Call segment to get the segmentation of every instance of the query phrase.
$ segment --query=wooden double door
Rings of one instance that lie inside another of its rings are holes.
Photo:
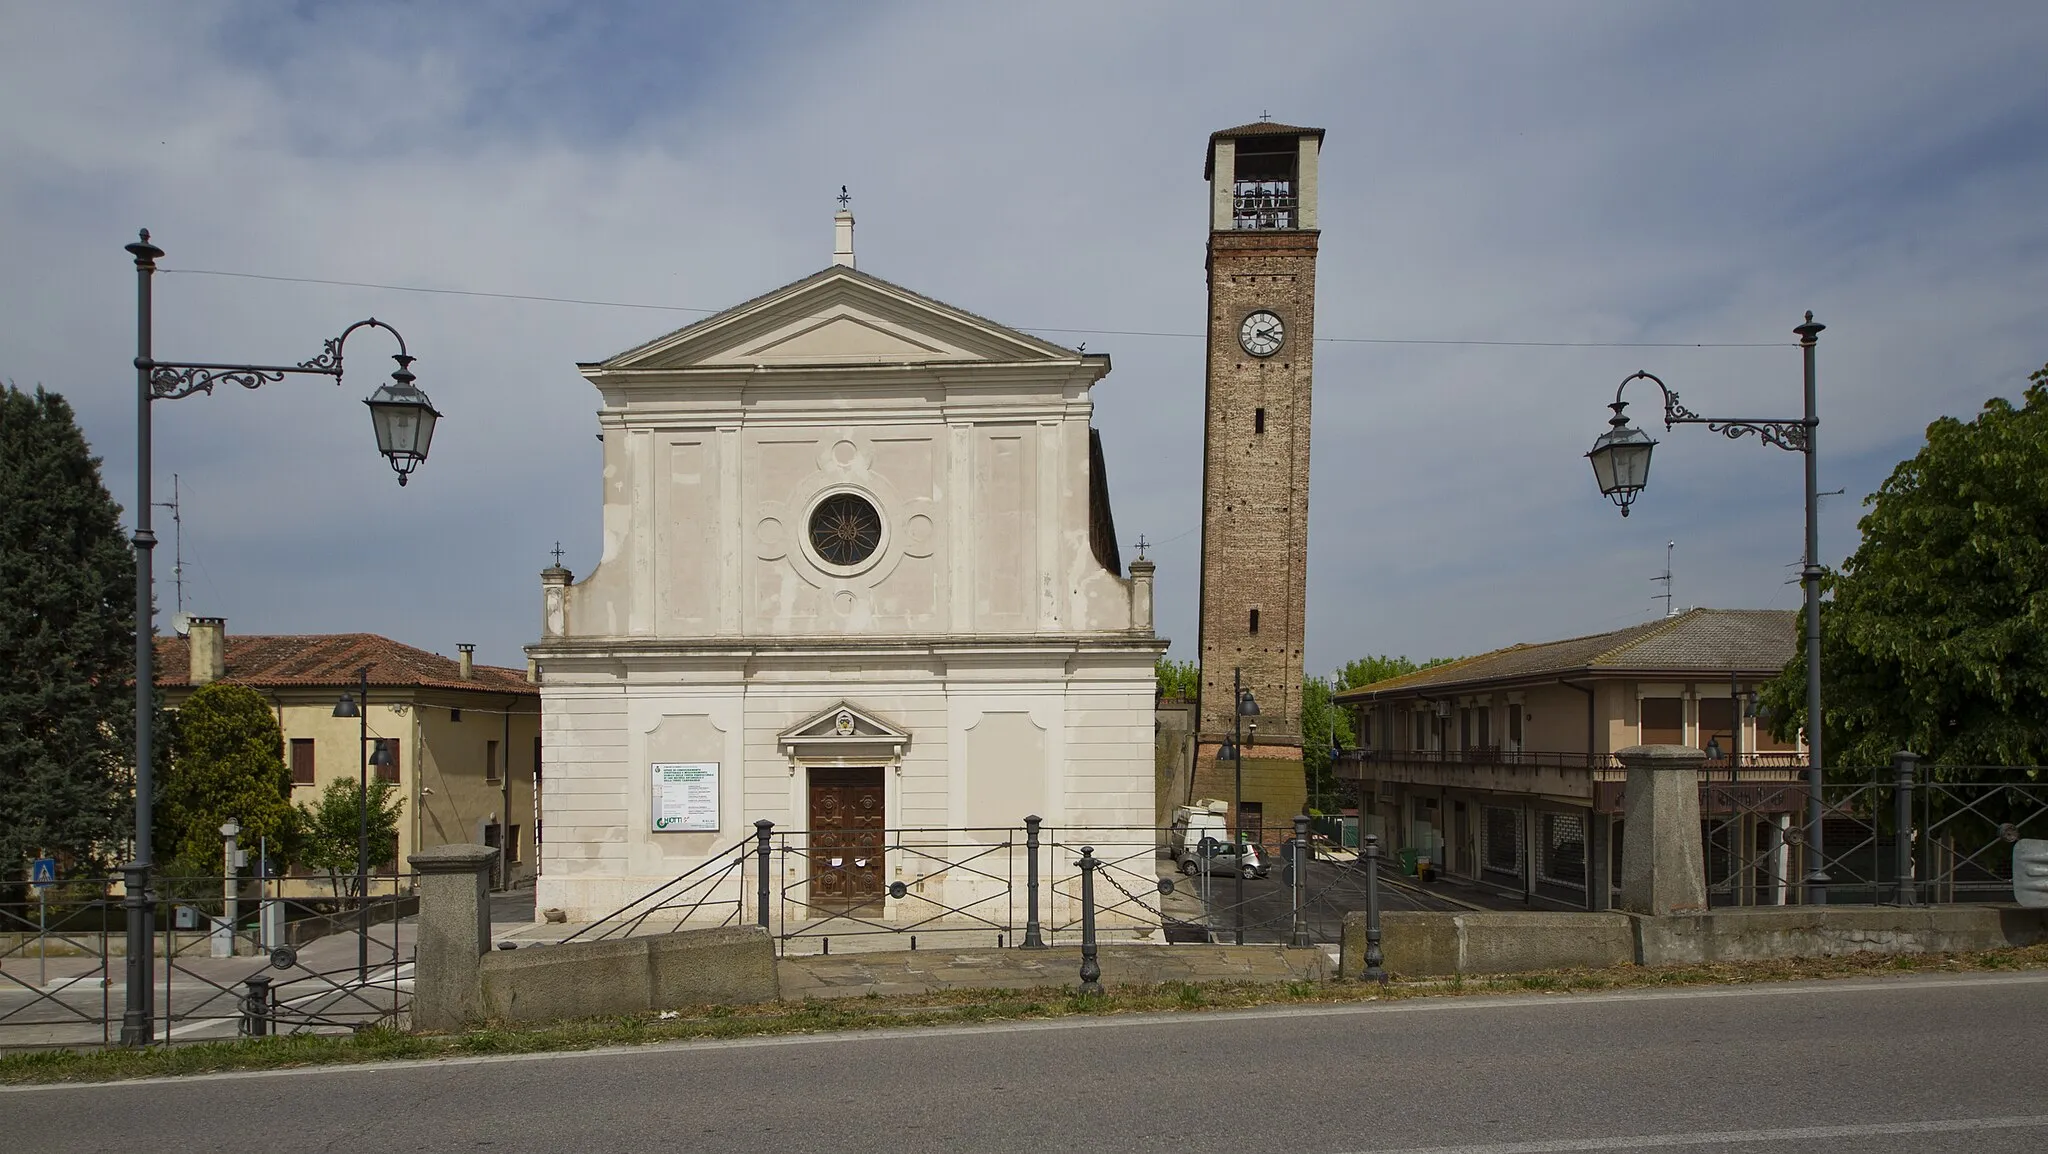
[[[837,908],[881,903],[885,887],[886,827],[884,772],[880,767],[842,768],[813,767],[809,770],[810,902]]]

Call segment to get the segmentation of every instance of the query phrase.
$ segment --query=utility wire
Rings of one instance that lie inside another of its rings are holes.
[[[374,289],[388,291],[604,307],[677,312],[710,315],[724,310],[680,306],[470,290],[254,273],[228,270],[160,268],[165,273]],[[1317,336],[1315,343],[1485,347],[1589,348],[1769,348],[1793,345],[1797,342],[1644,342],[1544,341]],[[1206,339],[1206,334],[1183,332],[1091,329],[1020,325],[1019,329],[1030,332],[1151,338]]]

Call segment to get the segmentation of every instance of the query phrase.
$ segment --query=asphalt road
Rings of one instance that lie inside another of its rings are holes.
[[[0,1092],[0,1133],[8,1150],[415,1151],[1034,1151],[1138,1150],[1310,1154],[1398,1150],[1486,1154],[1682,1148],[1710,1151],[2039,1151],[2048,1148],[2048,974],[2032,973],[1541,997],[1474,997],[1267,1011],[1122,1018],[677,1046],[624,1052],[477,1060]]]

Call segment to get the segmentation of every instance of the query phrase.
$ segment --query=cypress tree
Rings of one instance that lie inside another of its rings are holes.
[[[119,522],[120,510],[102,483],[99,468],[64,398],[39,388],[32,395],[9,385],[0,396],[0,884],[13,883],[26,874],[26,859],[42,854],[58,856],[72,875],[109,866],[119,854],[132,817],[134,559]]]

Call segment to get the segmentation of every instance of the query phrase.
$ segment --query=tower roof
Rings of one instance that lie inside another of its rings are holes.
[[[1217,131],[1210,135],[1203,176],[1205,180],[1212,178],[1215,147],[1218,140],[1265,136],[1313,136],[1320,143],[1326,133],[1323,128],[1305,127],[1270,121],[1256,121]]]

